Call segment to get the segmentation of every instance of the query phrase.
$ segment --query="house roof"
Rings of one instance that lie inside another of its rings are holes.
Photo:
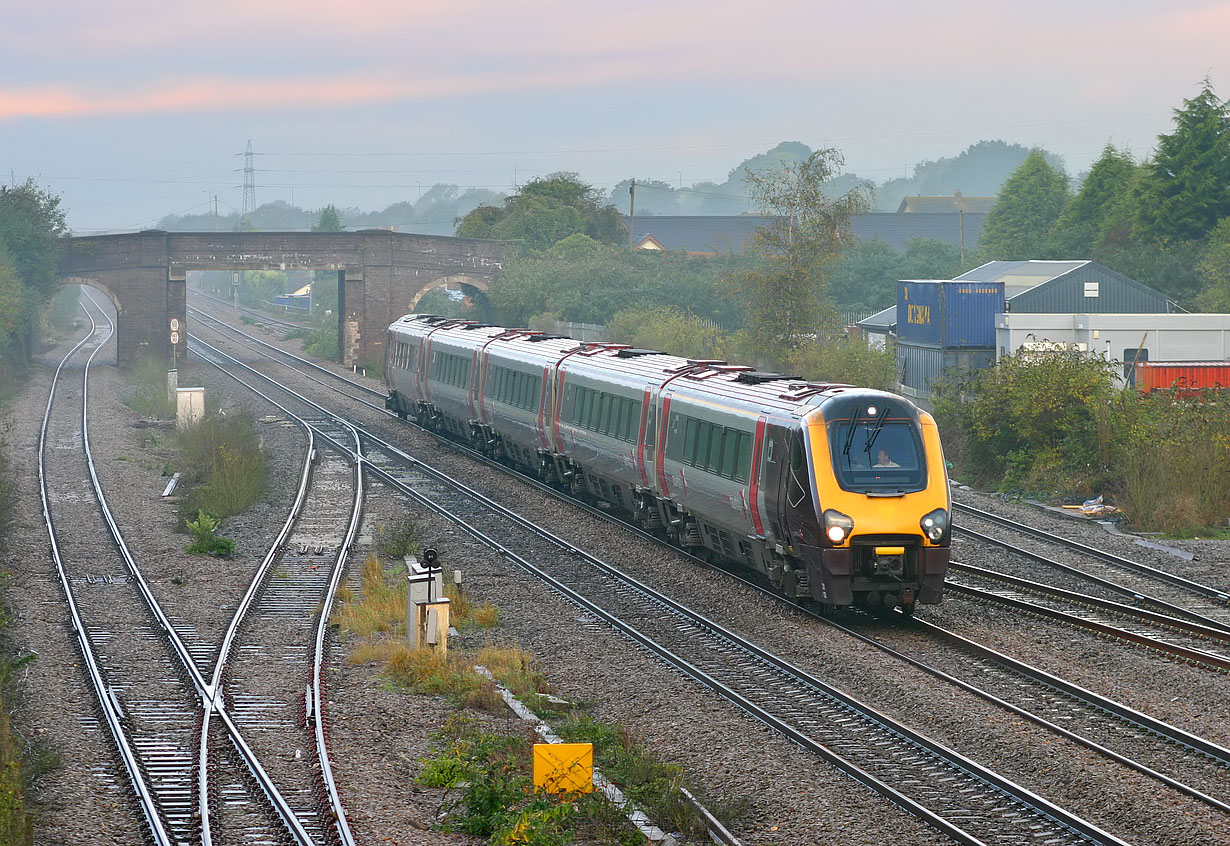
[[[667,216],[647,215],[635,218],[630,224],[628,217],[624,216],[624,221],[633,231],[633,236],[638,246],[649,237],[665,250],[682,250],[695,253],[741,253],[745,251],[755,230],[773,219],[762,215]]]
[[[996,203],[997,196],[963,196],[958,193],[952,196],[916,196],[903,198],[896,213],[932,213],[955,214],[959,212],[982,214],[988,213]]]

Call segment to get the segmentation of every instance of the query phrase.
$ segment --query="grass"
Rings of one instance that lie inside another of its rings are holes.
[[[22,751],[12,731],[9,716],[15,692],[12,682],[16,670],[34,658],[33,654],[16,658],[6,638],[0,641],[0,844],[32,844],[32,817],[26,808],[25,795],[32,781],[53,763],[49,758],[45,764],[38,748]],[[0,444],[0,542],[4,539],[13,524],[17,496],[11,468],[4,454],[3,444]],[[0,629],[6,628],[10,620],[0,612]]]

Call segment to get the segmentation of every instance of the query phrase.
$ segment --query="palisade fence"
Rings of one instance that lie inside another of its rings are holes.
[[[548,320],[533,320],[530,324],[530,328],[546,332],[563,335],[585,342],[599,342],[608,340],[605,325],[579,322]],[[867,318],[876,312],[843,311],[839,313],[843,326],[852,326],[860,320]],[[707,328],[724,331],[725,327],[716,320],[704,318],[695,318]]]

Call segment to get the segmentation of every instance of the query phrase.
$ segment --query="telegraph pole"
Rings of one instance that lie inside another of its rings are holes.
[[[631,252],[634,248],[634,236],[635,192],[635,179],[632,179],[629,186],[630,202],[629,225],[629,249]]]

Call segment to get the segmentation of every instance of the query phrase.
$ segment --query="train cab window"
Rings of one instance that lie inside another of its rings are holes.
[[[904,493],[922,490],[926,485],[926,464],[917,423],[910,417],[893,418],[891,406],[875,416],[856,419],[836,419],[827,424],[833,464],[839,485],[845,490],[875,493]]]

